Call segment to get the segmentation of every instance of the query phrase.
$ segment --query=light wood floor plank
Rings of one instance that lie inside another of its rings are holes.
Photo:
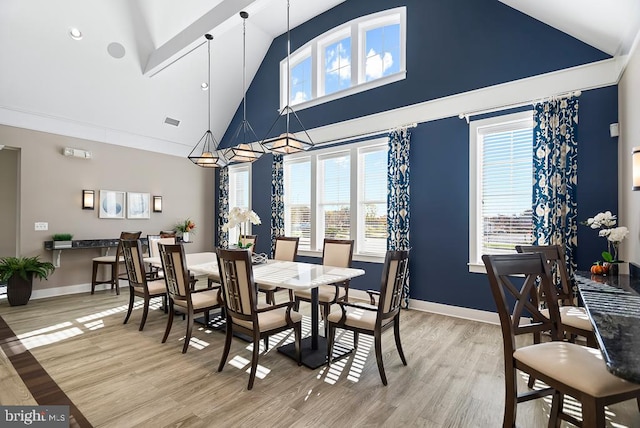
[[[138,332],[141,310],[136,309],[127,325],[122,325],[129,296],[124,286],[120,297],[108,291],[89,295],[76,295],[30,301],[27,306],[13,308],[0,301],[0,315],[27,346],[31,353],[92,424],[97,427],[155,427],[268,426],[317,427],[353,426],[420,427],[497,427],[501,425],[503,406],[503,378],[502,345],[499,327],[450,317],[404,310],[401,317],[401,335],[408,366],[402,365],[390,330],[383,335],[384,362],[389,385],[384,387],[379,378],[371,339],[361,334],[359,348],[348,357],[316,370],[310,370],[276,352],[277,342],[290,339],[284,336],[271,339],[269,351],[262,354],[259,363],[264,374],[257,377],[253,391],[246,391],[251,348],[247,343],[234,339],[227,364],[220,374],[217,370],[225,335],[204,328],[196,329],[193,342],[186,355],[181,353],[185,322],[177,316],[167,344],[160,343],[167,317],[160,309],[151,310],[144,331]],[[0,358],[0,404],[20,404],[29,402],[28,392],[6,359]],[[518,426],[528,428],[547,426],[549,403],[537,400],[518,406]],[[608,427],[640,427],[640,416],[634,401],[610,407]],[[339,341],[351,345],[353,336],[339,332]],[[277,301],[286,301],[286,292],[277,294]],[[524,376],[519,383],[519,388],[527,388]]]

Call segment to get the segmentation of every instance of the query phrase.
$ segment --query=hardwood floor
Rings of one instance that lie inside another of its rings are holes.
[[[162,427],[263,426],[322,427],[347,426],[500,427],[502,419],[504,389],[503,384],[502,345],[499,327],[465,320],[408,310],[401,314],[401,335],[408,366],[403,366],[397,353],[391,330],[383,334],[384,363],[390,385],[383,387],[378,374],[370,338],[361,335],[358,352],[326,369],[308,370],[275,351],[276,346],[293,338],[293,332],[271,338],[268,352],[261,354],[259,371],[253,391],[246,391],[251,346],[234,338],[227,366],[221,373],[216,372],[225,336],[218,332],[202,329],[195,331],[187,354],[180,354],[186,323],[177,317],[167,343],[160,344],[167,316],[157,307],[150,311],[144,331],[138,332],[141,310],[135,310],[127,325],[122,325],[127,305],[127,287],[119,297],[110,291],[35,300],[22,307],[9,307],[6,301],[0,301],[0,315],[46,372],[94,427]],[[0,357],[0,405],[35,404],[39,399],[20,377],[4,352]],[[518,405],[518,427],[547,427],[550,401],[537,400]],[[609,407],[608,427],[640,427],[640,416],[634,400]],[[302,334],[309,333],[310,327],[306,318]],[[340,339],[351,344],[351,335],[344,334]],[[284,292],[276,298],[280,302],[287,298]],[[524,377],[519,387],[527,388]]]

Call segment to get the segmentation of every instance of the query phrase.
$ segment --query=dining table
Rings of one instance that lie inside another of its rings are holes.
[[[640,278],[637,274],[595,275],[585,271],[578,271],[574,274],[580,297],[588,313],[599,347],[608,370],[613,374],[631,382],[640,383]]]
[[[267,260],[253,265],[253,272],[255,284],[260,284],[294,290],[306,290],[311,289],[311,335],[303,339],[301,345],[301,356],[302,364],[313,369],[323,366],[327,361],[327,342],[325,337],[319,335],[319,309],[318,286],[337,283],[359,276],[364,275],[365,271],[361,269],[337,267],[310,263],[272,260]],[[218,263],[216,253],[211,252],[185,254],[187,269],[196,276],[203,275],[219,279]],[[278,348],[278,351],[290,357],[295,359],[295,343],[289,343]],[[336,344],[332,358],[340,357],[352,351],[352,349]],[[143,261],[156,266],[161,263],[159,257],[146,257]]]

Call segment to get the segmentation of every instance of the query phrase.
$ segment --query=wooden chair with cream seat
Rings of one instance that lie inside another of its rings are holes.
[[[552,293],[552,278],[547,260],[542,253],[521,253],[504,255],[484,255],[482,259],[486,267],[491,290],[497,309],[502,330],[505,371],[505,407],[502,427],[515,427],[517,404],[526,401],[553,394],[549,426],[560,427],[560,419],[582,427],[605,427],[605,406],[626,400],[640,397],[640,385],[628,382],[608,372],[599,350],[563,341],[560,332],[560,318],[556,293]],[[540,390],[531,390],[519,395],[517,387],[518,369],[542,381],[550,387]],[[516,334],[530,334],[536,331],[551,331],[552,341],[520,347],[516,346]],[[569,395],[582,403],[582,422],[563,411],[564,395]],[[541,313],[537,304],[531,298],[537,286],[538,280],[546,298],[549,318]],[[524,318],[533,318],[533,323],[525,322]],[[508,309],[515,299],[512,313]]]
[[[337,267],[350,268],[352,263],[354,240],[324,239],[322,264],[326,266],[333,266]],[[328,325],[326,322],[326,317],[330,311],[330,306],[340,300],[348,300],[348,291],[350,282],[349,280],[338,283],[327,285],[322,285],[318,287],[318,297],[319,303],[322,309],[321,313],[325,322],[325,338],[328,332]],[[293,293],[297,311],[301,301],[311,302],[311,290],[304,290]]]
[[[558,245],[550,245],[546,246],[515,246],[518,253],[525,253],[537,252],[542,253],[550,265],[550,269],[557,285],[553,289],[557,291],[557,299],[561,305],[559,309],[562,328],[565,332],[569,334],[568,340],[573,342],[576,335],[581,336],[586,338],[587,346],[595,348],[598,347],[591,323],[587,314],[585,308],[575,306],[575,297],[569,281],[564,250]],[[540,332],[534,333],[534,343],[540,343],[541,339]],[[540,301],[544,302],[544,297],[539,291],[537,294]],[[544,315],[548,314],[547,308],[540,311]]]
[[[191,338],[195,314],[204,313],[205,325],[209,320],[209,311],[220,307],[219,300],[219,287],[198,290],[192,291],[190,274],[187,269],[184,249],[181,244],[159,244],[158,246],[164,274],[164,278],[168,294],[169,315],[162,343],[165,343],[168,337],[173,323],[174,314],[176,310],[187,314],[187,328],[182,353],[186,353]]]
[[[94,294],[96,285],[103,284],[111,284],[111,289],[116,289],[116,295],[120,294],[119,282],[120,276],[126,278],[126,272],[121,276],[119,272],[120,263],[124,263],[124,259],[122,255],[122,244],[123,240],[138,240],[142,232],[122,232],[120,236],[115,255],[109,255],[93,258],[92,261],[93,266],[92,271],[91,294]],[[97,280],[98,274],[98,270],[100,266],[108,266],[110,273],[110,277],[105,280]]]
[[[374,336],[376,361],[381,379],[384,385],[388,385],[382,358],[381,336],[383,331],[393,326],[396,346],[403,365],[407,365],[400,341],[400,328],[399,324],[403,290],[407,275],[409,251],[387,251],[383,268],[381,283],[379,291],[368,290],[372,302],[370,304],[342,301],[337,302],[339,309],[333,308],[327,319],[329,328],[328,341],[328,355],[331,356],[337,328],[354,331],[354,348],[358,343],[358,335],[362,333]],[[328,367],[331,363],[331,358],[328,358]],[[376,304],[376,295],[379,299]]]
[[[166,244],[171,245],[176,243],[176,237],[174,233],[174,236],[160,237],[163,235],[147,235],[148,242],[149,256],[152,257],[160,257],[159,251],[158,244]],[[151,266],[149,273],[149,279],[155,280],[156,279],[163,279],[164,275],[163,271],[157,266]]]
[[[281,236],[275,238],[274,253],[273,259],[281,261],[295,261],[299,243],[299,237],[289,237]],[[275,292],[278,291],[277,287],[260,284],[258,284],[258,290],[265,293],[266,303],[269,304],[276,304],[275,299]]]
[[[255,252],[257,241],[257,235],[244,235],[240,238],[239,243],[240,241],[245,248],[249,243],[252,246],[248,249],[252,252]],[[214,276],[208,276],[208,286],[211,287],[215,285],[219,286],[218,282],[218,278]]]
[[[159,237],[162,238],[172,238],[176,239],[177,237],[177,232],[175,231],[160,231],[159,233]]]
[[[253,350],[248,388],[252,389],[257,369],[260,345],[260,340],[264,339],[265,349],[268,349],[268,336],[290,329],[294,329],[297,363],[301,364],[300,342],[301,338],[301,324],[302,316],[293,310],[293,301],[277,305],[261,306],[257,305],[257,290],[253,275],[253,268],[249,252],[245,250],[231,250],[217,249],[217,255],[223,299],[227,315],[225,345],[218,369],[218,373],[223,370],[230,350],[231,342],[234,332],[240,332],[252,337]]]
[[[151,298],[158,297],[166,298],[166,287],[164,279],[148,281],[144,266],[142,250],[142,246],[140,240],[122,240],[123,250],[123,256],[128,277],[130,297],[128,309],[123,324],[127,324],[133,309],[135,296],[143,298],[143,311],[140,323],[139,330],[143,330],[147,317]]]

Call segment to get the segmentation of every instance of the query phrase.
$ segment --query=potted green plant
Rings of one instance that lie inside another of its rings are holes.
[[[72,246],[72,239],[73,235],[71,234],[65,233],[61,233],[59,234],[54,234],[52,238],[53,242],[53,248],[56,249],[67,248],[71,248]]]
[[[55,269],[52,263],[40,261],[38,256],[33,257],[6,257],[0,258],[0,281],[7,281],[7,298],[11,306],[26,305],[31,296],[33,277],[46,280]]]

